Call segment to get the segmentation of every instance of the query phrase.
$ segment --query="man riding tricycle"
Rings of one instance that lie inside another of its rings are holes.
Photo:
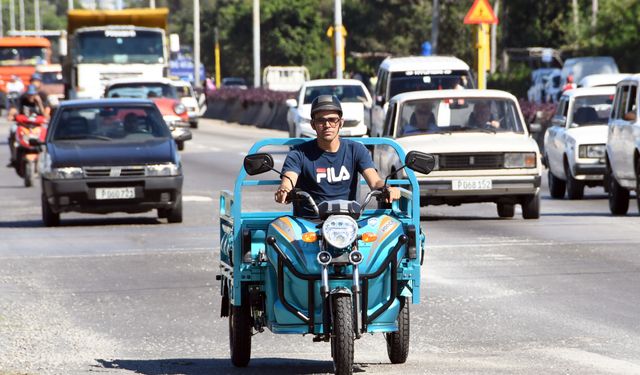
[[[314,342],[329,342],[336,374],[352,374],[354,358],[354,341],[366,333],[385,333],[389,358],[392,363],[403,363],[407,360],[409,345],[409,303],[420,303],[420,266],[423,260],[423,235],[420,228],[419,186],[413,171],[426,175],[434,166],[434,156],[414,151],[405,156],[401,147],[392,140],[379,138],[341,139],[336,135],[342,125],[340,103],[333,96],[319,96],[312,105],[312,124],[318,135],[316,140],[290,139],[265,139],[255,144],[250,150],[239,173],[233,193],[223,190],[220,200],[220,275],[222,299],[221,316],[228,317],[231,359],[234,366],[243,367],[250,361],[252,335],[267,328],[277,334],[312,334]],[[275,194],[276,203],[293,203],[293,211],[273,212],[248,212],[242,208],[243,188],[279,184]],[[395,175],[380,179],[365,145],[381,145],[396,150],[399,159]],[[275,169],[272,156],[260,149],[275,146],[291,148],[281,171]],[[357,201],[361,183],[366,182],[370,190],[362,201]],[[269,180],[250,178],[268,172],[281,178]],[[378,203],[376,207],[367,207],[375,197]]]

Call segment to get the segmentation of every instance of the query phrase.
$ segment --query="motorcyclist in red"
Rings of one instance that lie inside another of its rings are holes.
[[[27,116],[34,115],[32,114],[48,117],[48,105],[39,94],[36,85],[30,84],[27,88],[26,92],[22,95],[18,101],[17,109],[16,107],[10,108],[8,115],[8,120],[13,121],[17,114],[23,114]],[[14,167],[16,162],[15,144],[15,135],[17,127],[15,123],[11,125],[8,141],[11,153],[10,154],[10,161],[7,167]]]

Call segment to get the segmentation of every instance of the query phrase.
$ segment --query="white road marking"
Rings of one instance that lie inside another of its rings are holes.
[[[550,357],[555,358],[562,359],[578,363],[586,367],[590,367],[597,372],[615,374],[636,374],[640,373],[640,365],[627,361],[610,357],[595,353],[575,348],[548,348],[537,350]]]
[[[207,196],[187,195],[185,196],[183,196],[183,201],[186,202],[212,202],[213,200],[213,198]]]

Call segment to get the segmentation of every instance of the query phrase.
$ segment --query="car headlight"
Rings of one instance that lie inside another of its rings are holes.
[[[579,158],[590,158],[599,159],[605,157],[606,146],[603,144],[594,144],[590,145],[579,145]]]
[[[179,115],[181,115],[185,113],[186,112],[186,108],[182,103],[178,103],[174,105],[174,112]]]
[[[72,179],[83,178],[84,174],[82,168],[78,167],[64,167],[62,168],[52,168],[49,170],[43,170],[43,177],[49,179]]]
[[[345,248],[352,244],[357,239],[358,226],[356,221],[351,217],[344,215],[332,215],[324,223],[322,227],[322,234],[324,239],[332,246],[339,249]]]
[[[504,158],[504,168],[535,168],[537,163],[536,158],[536,154],[532,152],[530,153],[505,153]]]
[[[168,163],[164,164],[149,165],[145,166],[145,176],[174,176],[179,175],[180,171],[180,167],[173,163]]]

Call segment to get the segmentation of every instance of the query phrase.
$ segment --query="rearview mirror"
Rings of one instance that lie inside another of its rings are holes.
[[[407,168],[411,169],[419,173],[426,174],[430,173],[435,167],[435,158],[433,155],[417,151],[410,151],[406,156],[405,160],[405,164]]]
[[[248,175],[252,175],[251,176],[263,173],[269,171],[273,169],[274,163],[273,159],[271,155],[267,153],[256,153],[258,154],[247,155],[244,159],[243,166]]]
[[[286,102],[285,101],[287,107],[297,107],[297,100],[295,99],[287,99]]]

